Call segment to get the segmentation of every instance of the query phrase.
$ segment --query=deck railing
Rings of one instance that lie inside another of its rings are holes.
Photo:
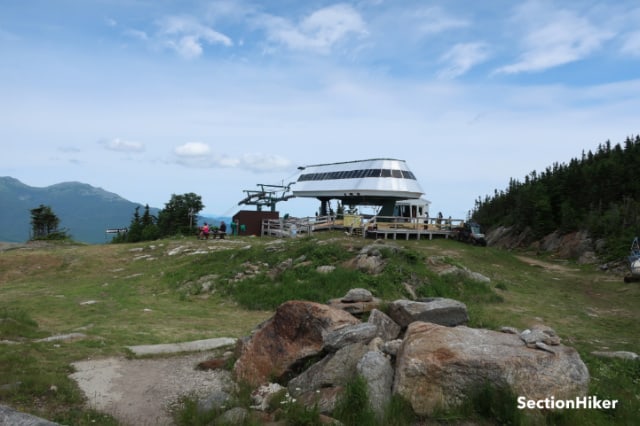
[[[335,216],[314,216],[316,217],[295,218],[263,219],[261,234],[263,236],[294,237],[300,234],[310,234],[316,229],[332,229],[335,225],[336,220]]]
[[[337,229],[344,229],[351,234],[366,236],[367,232],[388,233],[406,233],[439,234],[448,235],[456,228],[464,225],[464,219],[442,218],[438,217],[432,218],[412,218],[396,216],[375,216],[371,217],[346,215],[338,220],[334,214],[326,216],[320,216],[300,218],[265,219],[262,223],[262,236],[293,237],[302,234],[310,234],[316,230]]]

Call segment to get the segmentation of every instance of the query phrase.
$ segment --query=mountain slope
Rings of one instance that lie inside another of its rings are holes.
[[[75,240],[90,243],[102,243],[111,239],[105,233],[106,228],[128,227],[134,211],[140,204],[129,201],[113,193],[80,182],[65,182],[42,188],[28,186],[13,177],[0,177],[0,241],[19,242],[28,240],[30,236],[30,210],[42,204],[49,205],[60,220],[60,227],[66,229]],[[157,209],[151,209],[152,214],[157,214]]]

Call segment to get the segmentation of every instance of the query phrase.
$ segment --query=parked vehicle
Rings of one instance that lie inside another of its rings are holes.
[[[465,222],[460,226],[453,229],[455,237],[460,241],[474,245],[486,246],[487,244],[485,236],[481,231],[480,225],[475,222]]]
[[[637,236],[632,242],[630,250],[630,255],[628,256],[629,268],[629,272],[624,278],[624,282],[640,281],[640,244]]]

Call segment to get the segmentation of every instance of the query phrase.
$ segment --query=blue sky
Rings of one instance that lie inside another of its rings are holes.
[[[298,166],[381,157],[406,159],[436,211],[462,219],[478,197],[506,187],[511,177],[521,179],[532,171],[574,158],[608,140],[617,143],[640,132],[640,4],[636,1],[490,1],[280,1],[56,0],[3,0],[0,15],[0,175],[12,176],[33,187],[78,180],[114,192],[132,201],[162,208],[172,195],[194,192],[202,196],[207,214],[232,215],[246,190],[255,190],[258,184],[282,184],[294,180]],[[316,201],[295,199],[279,205],[280,212],[299,216],[314,215]]]

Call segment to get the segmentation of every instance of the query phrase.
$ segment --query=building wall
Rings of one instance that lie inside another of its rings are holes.
[[[233,221],[239,224],[239,229],[242,230],[242,225],[245,225],[244,232],[239,231],[239,235],[252,235],[261,236],[262,222],[265,219],[279,219],[279,212],[263,211],[259,211],[241,210],[232,217]],[[228,232],[232,231],[228,226]]]

